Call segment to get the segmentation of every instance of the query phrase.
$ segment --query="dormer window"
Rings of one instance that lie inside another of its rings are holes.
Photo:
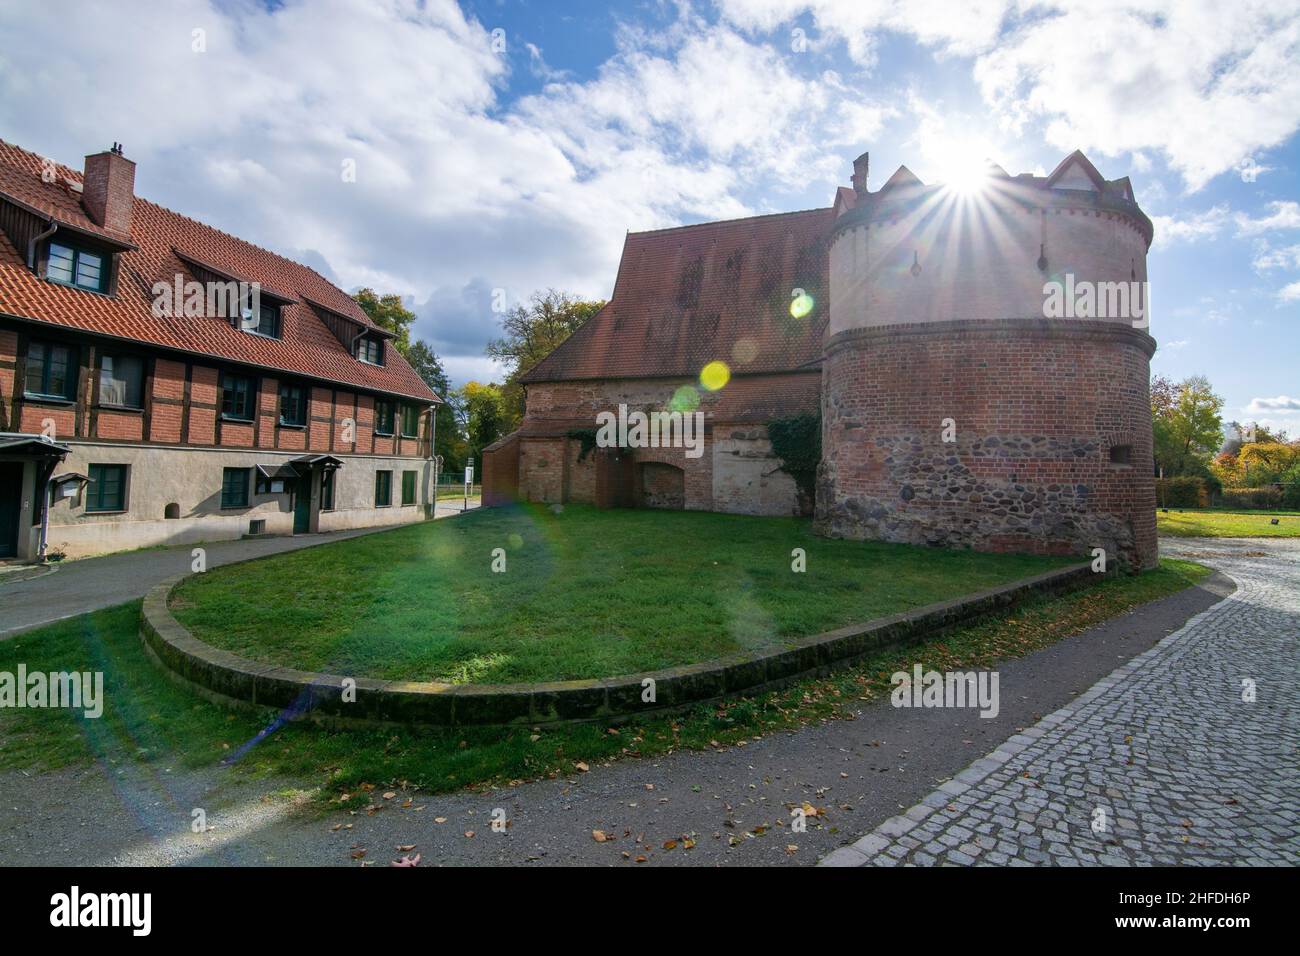
[[[46,275],[51,281],[95,292],[107,292],[109,266],[108,257],[99,253],[94,253],[82,248],[52,241],[49,245]]]
[[[383,340],[378,336],[364,335],[357,342],[357,359],[372,365],[383,365]]]
[[[245,303],[241,309],[241,321],[240,326],[243,331],[278,339],[281,337],[281,308],[277,305],[259,302],[255,310],[253,303]]]

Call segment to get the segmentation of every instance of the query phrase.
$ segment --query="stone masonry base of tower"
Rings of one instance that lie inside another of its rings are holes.
[[[827,340],[823,368],[823,458],[818,477],[816,527],[831,536],[998,551],[1088,555],[1097,546],[1130,570],[1152,568],[1157,562],[1148,363],[1156,345],[1149,335],[1126,324],[1034,319],[930,322],[846,330]]]

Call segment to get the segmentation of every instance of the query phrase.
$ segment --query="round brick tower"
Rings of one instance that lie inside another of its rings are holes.
[[[1077,151],[1046,177],[1008,175],[990,163],[978,188],[969,192],[923,184],[903,166],[875,193],[866,189],[867,156],[856,161],[852,190],[840,189],[830,247],[829,321],[823,354],[823,455],[817,487],[817,528],[826,535],[999,551],[1087,555],[1098,546],[1128,569],[1151,568],[1157,559],[1148,364],[1156,344],[1147,332],[1146,259],[1153,227],[1136,203],[1127,178],[1109,182]]]

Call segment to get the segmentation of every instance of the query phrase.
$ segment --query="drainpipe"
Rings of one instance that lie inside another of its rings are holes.
[[[356,355],[356,346],[358,341],[369,331],[368,327],[362,326],[361,330],[357,335],[353,337],[350,343],[350,353],[354,358]]]
[[[430,481],[426,478],[426,502],[432,502],[428,507],[428,516],[436,519],[437,495],[437,460],[435,452],[436,432],[436,404],[430,404],[428,408],[429,416],[429,444],[427,458],[432,476],[432,498],[430,498]]]
[[[28,268],[36,269],[36,249],[39,243],[47,239],[57,231],[58,225],[52,217],[49,221],[47,230],[35,236],[29,241],[28,248]]]
[[[49,512],[51,505],[51,481],[53,474],[57,467],[57,463],[53,464],[46,469],[43,462],[35,467],[47,470],[44,480],[41,484],[41,493],[43,504],[37,556],[38,562],[44,563],[47,549],[48,537]]]

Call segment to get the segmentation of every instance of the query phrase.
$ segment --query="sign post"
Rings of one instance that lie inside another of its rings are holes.
[[[464,486],[463,511],[467,511],[468,507],[468,500],[473,482],[474,468],[473,459],[469,458],[465,470]]]

